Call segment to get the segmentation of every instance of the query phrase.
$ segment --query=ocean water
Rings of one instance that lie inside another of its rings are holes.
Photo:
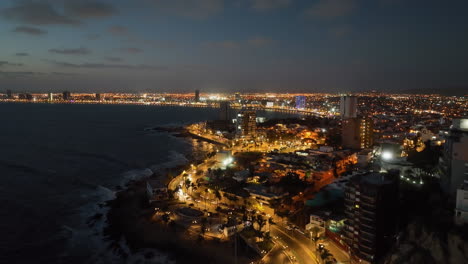
[[[120,105],[85,105],[37,104],[0,104],[0,263],[123,263],[102,236],[101,232],[105,222],[105,217],[89,225],[88,219],[97,213],[105,214],[107,209],[101,204],[115,196],[115,190],[130,180],[149,176],[155,168],[163,166],[169,167],[186,162],[186,157],[203,149],[206,143],[174,137],[166,133],[146,132],[145,128],[156,126],[168,126],[213,119],[219,115],[217,109]],[[134,254],[124,263],[168,263],[165,253],[154,250],[152,259],[145,259],[142,254]],[[120,246],[129,252],[123,239]],[[268,117],[276,116],[271,113],[263,113]]]

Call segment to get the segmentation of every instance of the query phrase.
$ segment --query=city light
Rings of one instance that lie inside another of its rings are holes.
[[[383,160],[388,161],[393,159],[394,157],[393,153],[389,151],[385,151],[383,152],[382,152],[381,156]]]
[[[223,162],[223,165],[226,166],[232,163],[233,162],[233,158],[231,157],[226,158]]]

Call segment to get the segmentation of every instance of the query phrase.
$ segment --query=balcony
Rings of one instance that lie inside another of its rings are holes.
[[[360,231],[372,234],[375,233],[375,228],[372,227],[364,224],[361,224],[359,227]]]
[[[373,217],[375,216],[375,212],[367,209],[368,208],[361,208],[361,210],[360,210],[363,214],[364,215],[370,216]]]

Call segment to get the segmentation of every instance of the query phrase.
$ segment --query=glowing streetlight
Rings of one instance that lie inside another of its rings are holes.
[[[393,153],[389,151],[386,151],[382,152],[381,156],[383,160],[387,160],[386,161],[394,159],[393,158]]]

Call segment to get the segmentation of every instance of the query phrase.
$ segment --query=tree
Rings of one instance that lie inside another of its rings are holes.
[[[215,196],[217,199],[217,204],[218,206],[219,202],[222,198],[222,196],[219,190],[217,189],[215,189],[215,193],[214,191]]]
[[[162,216],[162,220],[167,224],[169,222],[170,218],[171,217],[167,214],[165,214]]]

